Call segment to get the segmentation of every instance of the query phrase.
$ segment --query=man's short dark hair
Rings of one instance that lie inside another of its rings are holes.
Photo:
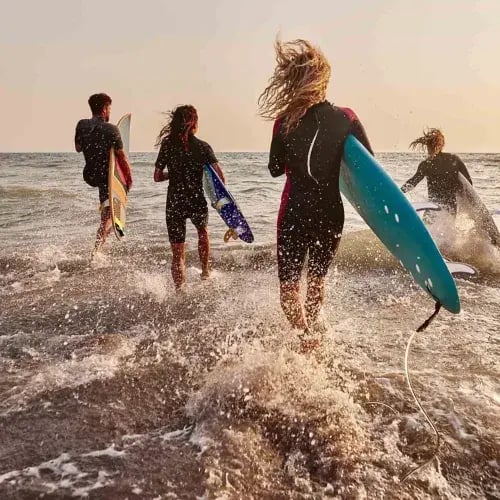
[[[103,93],[97,93],[99,94],[94,94],[89,97],[88,102],[93,115],[100,114],[107,104],[112,104],[112,99],[107,94]]]

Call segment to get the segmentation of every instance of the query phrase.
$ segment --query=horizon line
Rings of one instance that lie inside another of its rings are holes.
[[[0,151],[0,154],[73,154],[77,155],[82,154],[72,150],[42,151],[15,150],[17,151]],[[222,151],[214,151],[218,154],[239,153],[266,154],[269,154],[269,150],[262,151],[260,150],[228,150]],[[393,150],[375,150],[375,154],[386,153],[398,153],[409,154],[417,156],[424,156],[423,154],[417,151]],[[500,154],[500,151],[480,150],[472,150],[468,151],[453,151],[453,154]],[[129,154],[149,154],[158,153],[154,150],[148,151],[130,151]]]

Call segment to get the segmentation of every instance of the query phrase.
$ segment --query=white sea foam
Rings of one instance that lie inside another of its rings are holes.
[[[347,203],[346,231],[327,283],[324,315],[327,325],[322,347],[312,356],[299,355],[297,333],[290,330],[281,310],[275,258],[275,221],[282,183],[265,176],[265,156],[226,156],[235,194],[262,245],[221,244],[224,227],[214,212],[211,220],[213,280],[201,281],[195,231],[188,223],[188,282],[184,294],[175,294],[168,266],[170,252],[164,229],[164,206],[139,169],[136,195],[145,203],[130,206],[127,235],[124,241],[107,240],[101,265],[87,266],[98,222],[90,188],[75,207],[85,227],[75,228],[65,219],[71,200],[56,200],[58,219],[41,218],[35,222],[43,225],[34,240],[24,219],[6,228],[2,258],[2,306],[0,348],[2,411],[7,462],[32,464],[28,444],[39,439],[33,433],[39,417],[50,422],[48,432],[59,432],[59,422],[75,424],[64,428],[64,448],[48,452],[42,465],[52,456],[61,456],[47,468],[5,469],[0,477],[0,493],[92,496],[94,490],[109,485],[109,495],[165,496],[174,489],[180,498],[193,479],[186,478],[181,452],[204,471],[205,497],[352,498],[485,498],[497,494],[499,407],[498,333],[500,297],[494,249],[470,246],[469,228],[459,224],[457,237],[447,232],[450,224],[437,225],[456,260],[477,259],[480,273],[478,280],[457,280],[463,312],[455,316],[443,310],[428,329],[416,336],[410,358],[410,368],[417,393],[441,433],[440,468],[433,463],[401,485],[399,478],[428,457],[434,446],[433,436],[410,397],[404,376],[403,355],[408,336],[432,312],[433,302],[383,249],[369,230],[351,231],[365,226]],[[160,489],[151,493],[147,488],[156,473],[144,454],[153,460],[167,450],[171,453],[167,468],[179,475],[162,479]],[[403,181],[413,168],[390,154],[382,162]],[[92,381],[116,377],[120,390],[111,394],[94,394]],[[126,472],[114,490],[112,471],[124,463]],[[498,192],[479,183],[488,201],[498,202]],[[84,427],[86,417],[101,418],[108,426]],[[81,400],[82,420],[74,420],[74,397]],[[99,441],[81,456],[82,442]],[[73,388],[65,402],[63,388]],[[58,243],[60,233],[66,242]]]

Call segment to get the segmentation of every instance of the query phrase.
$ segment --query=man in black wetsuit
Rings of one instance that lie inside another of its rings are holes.
[[[417,171],[414,176],[407,181],[401,188],[403,192],[408,192],[426,177],[428,189],[428,197],[430,201],[434,202],[446,210],[452,215],[456,215],[457,207],[456,195],[460,185],[458,177],[458,173],[462,173],[467,180],[472,184],[471,178],[465,165],[457,155],[442,152],[445,142],[444,136],[440,130],[434,128],[424,132],[424,135],[411,143],[410,147],[414,149],[419,147],[427,149],[428,154],[428,158],[419,164]]]
[[[93,187],[98,187],[99,193],[101,219],[92,256],[101,249],[112,228],[111,214],[109,205],[108,180],[110,153],[111,148],[114,148],[115,156],[127,177],[127,187],[129,191],[132,185],[131,169],[126,154],[123,149],[123,143],[117,126],[109,123],[112,100],[108,95],[102,93],[91,95],[88,101],[92,114],[92,118],[80,120],[76,126],[75,139],[75,151],[83,152],[86,163],[83,172],[83,177],[86,183]]]
[[[308,334],[315,329],[324,298],[325,277],[339,244],[344,224],[344,212],[339,187],[339,174],[345,139],[352,133],[372,153],[370,145],[360,121],[352,110],[334,106],[324,99],[330,75],[329,63],[319,49],[302,39],[287,43],[277,42],[276,47],[278,64],[267,88],[261,96],[261,115],[267,118],[277,118],[274,125],[268,168],[273,177],[286,174],[286,181],[282,196],[277,226],[277,254],[281,304],[284,312],[292,326],[304,331],[302,342],[303,351],[317,346],[318,341]],[[301,303],[300,290],[300,277],[308,254],[307,291],[304,308]]]

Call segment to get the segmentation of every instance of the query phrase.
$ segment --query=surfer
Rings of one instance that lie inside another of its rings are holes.
[[[160,148],[155,165],[154,182],[169,181],[166,206],[166,224],[172,251],[171,272],[176,288],[180,289],[185,282],[185,248],[186,220],[189,218],[198,231],[198,252],[202,268],[201,279],[207,279],[210,275],[209,255],[210,249],[208,230],[208,207],[203,191],[203,168],[206,163],[211,163],[223,182],[225,182],[224,175],[211,146],[195,136],[198,129],[198,113],[192,105],[182,105],[168,113],[170,119],[160,132],[155,145]]]
[[[319,48],[304,40],[296,40],[289,42],[276,42],[276,67],[267,87],[259,97],[259,113],[263,118],[275,120],[268,167],[273,178],[286,173],[286,179],[277,222],[277,256],[281,306],[291,325],[302,331],[302,348],[306,350],[319,344],[312,334],[318,325],[318,316],[324,302],[325,277],[339,244],[344,222],[344,211],[339,189],[339,175],[344,143],[349,134],[353,134],[372,152],[370,145],[360,121],[352,110],[335,106],[325,99],[331,71],[329,63]],[[308,254],[307,291],[304,305],[300,295],[300,278]]]
[[[409,179],[401,188],[403,192],[408,192],[426,177],[428,188],[428,196],[429,200],[437,204],[446,210],[452,215],[456,215],[457,209],[457,200],[456,196],[460,186],[458,176],[461,172],[472,186],[472,181],[466,166],[458,156],[449,153],[441,152],[445,144],[445,138],[440,129],[432,128],[423,132],[422,136],[416,139],[410,144],[410,148],[427,150],[428,156],[425,160],[420,163],[414,176]]]
[[[109,204],[108,181],[110,150],[114,149],[116,157],[127,177],[127,187],[130,191],[132,184],[131,170],[118,128],[109,122],[112,100],[106,93],[92,94],[88,100],[93,118],[80,120],[76,126],[75,139],[75,151],[84,153],[85,165],[83,172],[83,178],[91,187],[98,187],[101,217],[100,225],[97,232],[95,245],[92,256],[101,249],[112,228],[111,213]]]

